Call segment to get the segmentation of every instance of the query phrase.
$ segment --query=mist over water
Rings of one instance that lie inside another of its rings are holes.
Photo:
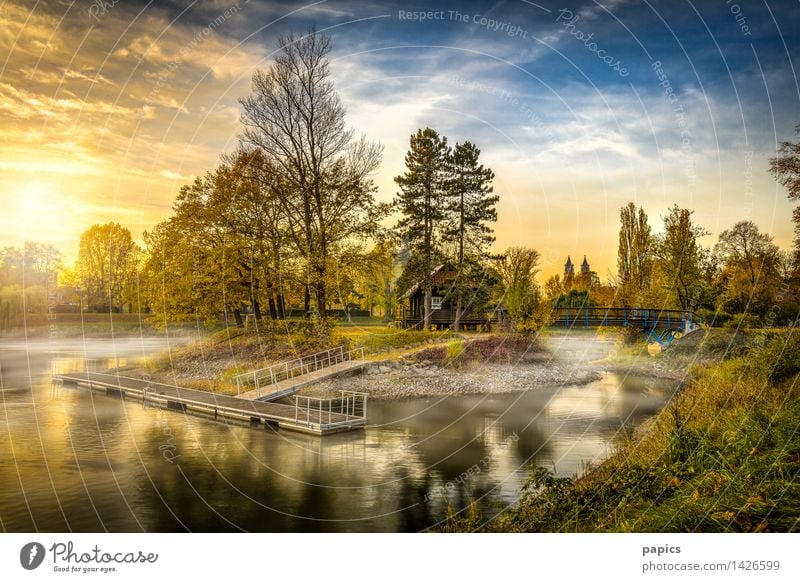
[[[488,516],[516,501],[532,462],[555,470],[559,475],[571,475],[608,456],[617,440],[663,406],[676,387],[671,382],[605,373],[592,384],[555,386],[516,393],[370,402],[368,430],[319,438],[286,431],[274,432],[159,409],[51,383],[51,370],[83,369],[85,359],[97,359],[98,368],[134,363],[167,347],[161,338],[133,338],[113,341],[50,340],[0,342],[0,484],[0,527],[5,531],[415,531],[434,526],[444,516],[447,505],[462,509],[470,498],[477,499]],[[582,366],[604,356],[612,340],[578,333],[573,337],[551,336],[545,343],[556,357]]]

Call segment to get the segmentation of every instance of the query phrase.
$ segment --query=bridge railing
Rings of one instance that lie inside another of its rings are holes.
[[[329,399],[300,395],[295,395],[295,423],[309,427],[321,428],[325,426],[329,427],[338,424],[346,424],[356,421],[366,421],[367,413],[367,404],[368,394],[354,391],[341,391],[341,399]],[[336,421],[333,414],[337,414]],[[337,415],[344,415],[343,419]]]
[[[256,389],[307,374],[314,371],[328,367],[347,361],[364,360],[365,356],[364,348],[352,350],[345,352],[343,345],[333,348],[298,358],[278,363],[261,369],[236,375],[237,391],[241,392],[243,388]]]
[[[647,329],[655,327],[665,326],[672,329],[691,328],[702,323],[702,319],[691,311],[671,310],[651,308],[582,307],[581,307],[569,307],[565,308],[554,308],[551,313],[551,322],[555,325],[562,325],[566,327],[575,325],[590,326],[618,326],[637,325]]]

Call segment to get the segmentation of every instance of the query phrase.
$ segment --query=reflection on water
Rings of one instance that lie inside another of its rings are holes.
[[[50,344],[0,347],[0,484],[0,525],[4,531],[414,531],[435,525],[449,506],[460,508],[470,499],[478,499],[490,515],[516,500],[531,463],[546,466],[563,475],[573,474],[608,455],[616,440],[662,406],[675,387],[661,381],[608,374],[590,385],[556,387],[512,394],[421,399],[396,402],[370,402],[368,430],[322,438],[225,424],[51,384],[50,375],[55,361],[59,370],[82,369],[84,356],[98,359],[101,367],[134,360],[161,347],[137,341],[81,346],[81,356]]]

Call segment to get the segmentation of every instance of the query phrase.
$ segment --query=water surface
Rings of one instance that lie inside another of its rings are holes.
[[[469,498],[478,499],[489,516],[516,501],[532,462],[569,476],[606,457],[620,438],[662,407],[675,388],[670,382],[608,373],[592,384],[557,386],[510,394],[370,402],[368,430],[319,438],[285,431],[275,433],[154,408],[50,382],[53,367],[83,369],[83,358],[98,358],[100,366],[125,365],[165,347],[161,339],[69,344],[43,342],[0,344],[0,484],[0,528],[7,531],[416,531],[435,526],[449,506],[462,509]]]

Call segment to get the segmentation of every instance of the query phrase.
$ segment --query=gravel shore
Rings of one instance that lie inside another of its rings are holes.
[[[566,367],[555,361],[514,365],[510,364],[490,364],[476,365],[465,368],[441,368],[431,363],[424,362],[409,364],[398,362],[385,362],[371,366],[360,373],[309,386],[300,390],[301,394],[320,397],[337,396],[339,390],[350,390],[367,393],[372,399],[401,399],[428,396],[435,396],[514,392],[528,390],[548,385],[589,383],[602,377],[600,372],[582,367]]]
[[[600,379],[604,372],[626,373],[681,380],[685,376],[686,370],[668,370],[652,358],[645,357],[608,360],[618,347],[617,334],[605,334],[572,331],[568,333],[552,332],[542,335],[537,342],[540,350],[531,354],[518,364],[474,362],[463,367],[441,367],[430,361],[417,361],[412,358],[374,363],[361,372],[305,387],[300,390],[299,394],[318,397],[337,397],[340,390],[350,390],[367,393],[372,399],[402,399],[434,396],[503,393],[531,390],[546,386],[586,384]]]

